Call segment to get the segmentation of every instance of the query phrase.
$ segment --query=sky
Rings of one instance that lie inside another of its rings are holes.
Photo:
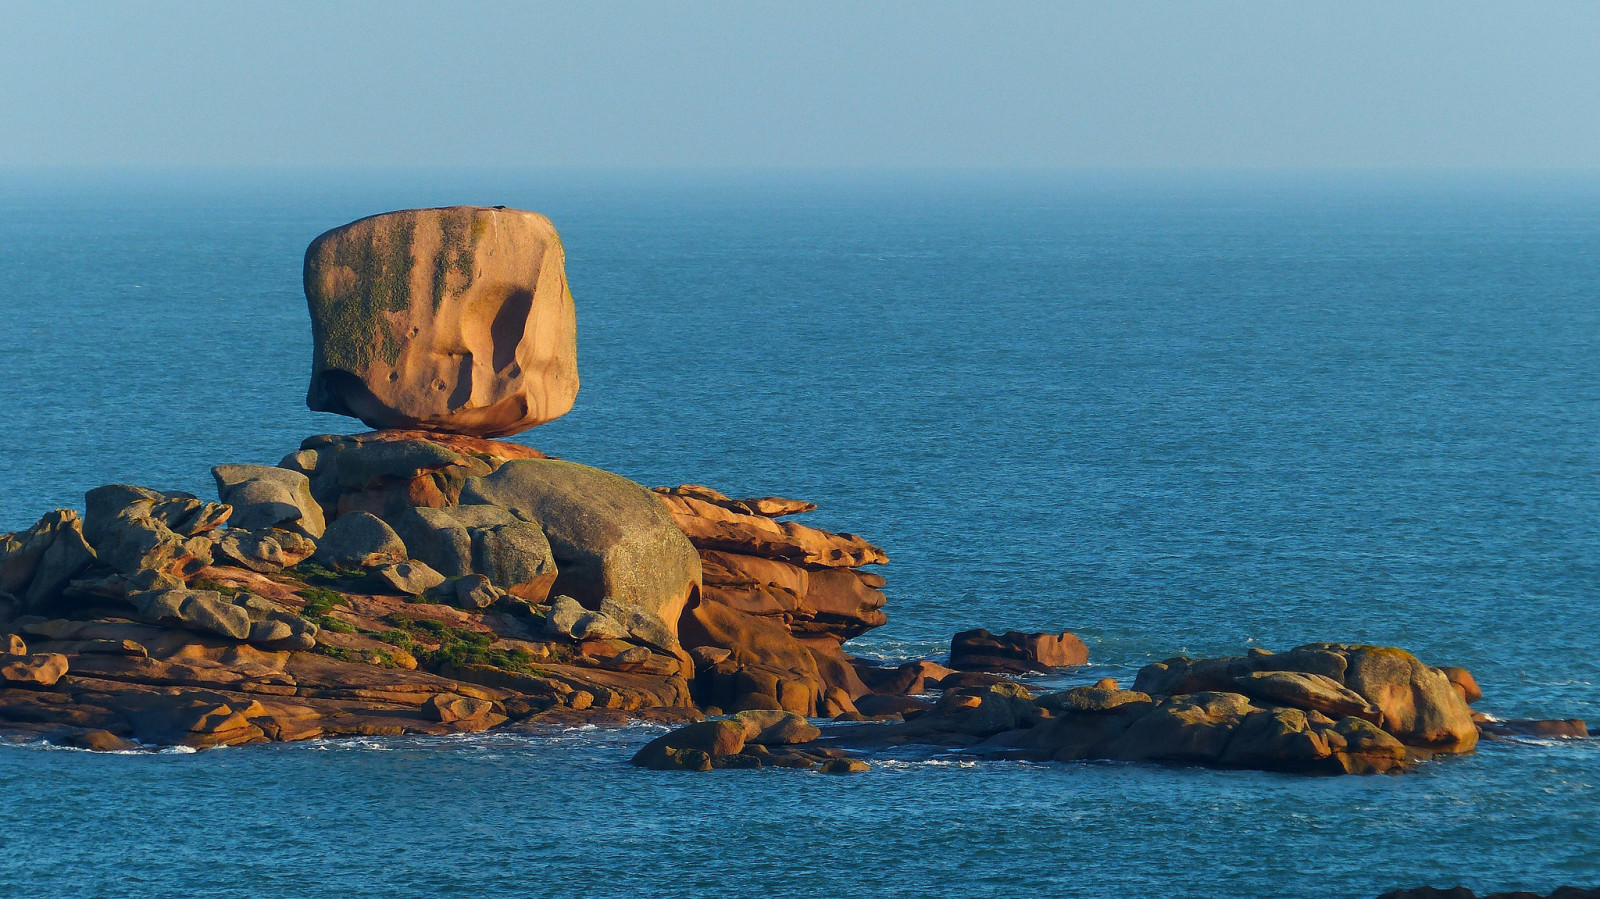
[[[1096,2],[602,2],[100,2],[4,0],[0,4],[0,167],[562,167],[664,169],[1042,169],[1237,170],[1277,169],[1591,171],[1600,168],[1600,2]]]

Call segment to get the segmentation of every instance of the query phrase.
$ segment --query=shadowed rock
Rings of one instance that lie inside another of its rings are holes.
[[[366,512],[353,512],[339,518],[327,528],[312,558],[316,561],[331,568],[368,568],[386,564],[396,564],[407,560],[407,547],[391,527],[380,519]]]
[[[564,271],[564,251],[553,225],[541,214],[498,207],[456,207],[399,211],[368,217],[322,234],[307,249],[303,278],[313,326],[314,356],[307,405],[314,410],[350,415],[376,428],[420,428],[482,436],[507,436],[549,421],[570,411],[578,389],[575,312]]]
[[[1058,634],[1009,632],[998,636],[982,628],[957,633],[951,640],[950,667],[963,670],[1020,672],[1033,671],[1047,671],[1053,668],[1083,665],[1088,661],[1088,648],[1073,634],[1066,632]]]
[[[490,476],[468,479],[460,494],[463,507],[478,504],[497,505],[540,527],[548,541],[559,573],[550,591],[572,596],[591,609],[598,609],[602,599],[621,600],[655,616],[674,634],[684,609],[698,598],[701,581],[700,557],[654,494],[637,484],[610,472],[564,461],[544,459],[509,460]]]
[[[232,525],[237,528],[254,529],[278,528],[297,531],[311,538],[321,538],[325,529],[325,520],[321,509],[312,497],[309,480],[304,474],[282,468],[253,465],[219,465],[212,469],[220,500],[233,507]]]
[[[410,508],[393,517],[393,524],[411,554],[447,577],[457,578],[474,574],[481,575],[497,589],[536,603],[545,601],[558,574],[549,541],[539,527],[515,517],[508,509],[490,505],[466,505],[438,509],[422,507]]]

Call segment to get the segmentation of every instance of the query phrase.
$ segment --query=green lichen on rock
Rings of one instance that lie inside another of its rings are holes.
[[[372,323],[383,321],[385,312],[403,312],[409,308],[409,277],[413,266],[414,222],[406,218],[385,231],[343,231],[320,236],[307,251],[303,283],[312,311],[318,370],[339,369],[355,372],[365,370],[373,360]],[[379,330],[378,355],[387,365],[395,365],[405,342],[387,327]],[[353,274],[353,280],[335,292],[325,291],[323,282],[314,274],[318,271],[346,269]]]
[[[454,292],[461,293],[469,287],[473,276],[473,261],[476,242],[486,231],[482,221],[469,212],[461,215],[444,217],[440,222],[441,240],[433,261],[433,306],[436,312],[442,306],[448,286],[449,272],[454,272],[461,277]]]
[[[493,634],[454,627],[434,619],[392,615],[386,620],[394,629],[370,634],[376,639],[411,653],[421,667],[428,670],[436,670],[444,666],[486,665],[504,670],[525,673],[539,673],[533,666],[534,656],[520,648],[508,650],[490,648],[495,639]]]

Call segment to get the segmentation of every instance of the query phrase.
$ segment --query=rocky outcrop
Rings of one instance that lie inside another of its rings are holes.
[[[144,588],[181,581],[212,562],[213,532],[227,521],[232,511],[230,505],[204,502],[188,494],[162,492],[130,485],[108,485],[87,492],[83,532],[94,552],[96,562]]]
[[[1059,634],[1010,632],[997,636],[984,628],[957,633],[951,640],[950,667],[961,670],[1020,673],[1032,671],[1043,672],[1056,668],[1085,665],[1088,661],[1088,648],[1073,634],[1065,632]]]
[[[380,433],[309,440],[278,467],[218,466],[217,486],[235,505],[119,484],[89,491],[87,516],[60,510],[27,531],[0,537],[1,621],[10,620],[12,644],[0,657],[0,733],[102,749],[166,743],[205,746],[355,733],[444,733],[529,725],[549,715],[636,715],[676,721],[699,718],[688,682],[694,665],[676,636],[681,610],[698,600],[699,556],[654,494],[613,474],[548,459],[525,447],[465,436]],[[548,598],[559,582],[575,594]]]
[[[1142,669],[1134,688],[1160,696],[1203,691],[1244,692],[1265,701],[1288,702],[1327,714],[1348,714],[1376,724],[1408,746],[1440,752],[1471,751],[1479,736],[1467,703],[1442,670],[1426,666],[1409,653],[1395,648],[1318,642],[1277,655],[1257,650],[1245,657],[1202,659],[1174,658]],[[1273,672],[1290,672],[1292,677],[1276,676]]]
[[[699,555],[653,495],[632,481],[602,470],[560,460],[510,460],[490,475],[469,479],[460,496],[463,506],[487,504],[505,509],[522,520],[537,524],[548,540],[558,573],[550,590],[572,596],[593,609],[608,597],[646,610],[672,631],[685,610],[700,600],[701,576]]]
[[[813,569],[856,568],[863,565],[887,563],[888,557],[883,551],[861,538],[850,534],[835,534],[774,518],[814,504],[769,498],[747,501],[730,500],[713,490],[696,485],[683,485],[677,488],[656,488],[674,518],[698,549],[712,549],[786,561]],[[763,503],[774,511],[769,514],[753,512]]]
[[[889,723],[844,725],[807,749],[844,746],[872,751],[919,743],[982,758],[1064,761],[1096,759],[1322,774],[1366,774],[1404,771],[1440,752],[1468,752],[1476,742],[1469,712],[1445,675],[1395,648],[1316,643],[1277,655],[1258,651],[1246,657],[1207,659],[1174,658],[1142,669],[1132,690],[1109,679],[1055,693],[1037,694],[1021,683],[988,674],[950,671],[924,661],[893,668],[859,667],[866,681],[879,691],[858,701],[858,709],[883,716]],[[933,703],[899,694],[942,689]],[[669,735],[659,743],[676,747]]]
[[[0,534],[0,595],[9,596],[20,602],[20,611],[30,611],[58,594],[97,557],[83,531],[81,519],[74,510],[57,510],[46,515],[32,527],[22,532]]]
[[[886,622],[882,576],[858,570],[860,565],[887,563],[887,554],[858,536],[832,533],[775,518],[815,510],[815,503],[776,497],[732,499],[706,486],[653,488],[700,556],[703,581],[700,606],[687,611],[680,628],[697,661],[697,688],[705,704],[716,709],[783,709],[810,715],[855,714],[854,700],[872,692],[859,679],[842,643]]]
[[[575,312],[565,275],[563,245],[549,220],[535,213],[498,207],[455,207],[398,211],[365,218],[325,233],[312,242],[305,256],[304,284],[314,332],[313,366],[307,404],[311,409],[353,416],[375,428],[417,428],[482,436],[505,436],[551,421],[571,410],[578,388]]]
[[[1468,752],[1480,734],[1583,738],[1584,722],[1497,722],[1471,713],[1466,700],[1482,694],[1468,671],[1432,668],[1399,649],[1330,643],[1228,658],[1173,658],[1143,668],[1131,690],[1109,681],[1042,695],[1004,676],[1084,664],[1088,653],[1073,635],[965,632],[952,640],[951,668],[924,660],[887,668],[850,658],[843,641],[883,622],[882,578],[855,567],[887,558],[863,539],[774,520],[814,507],[774,496],[738,501],[701,486],[649,491],[615,475],[478,437],[381,433],[309,440],[278,467],[219,466],[218,487],[235,505],[119,484],[89,491],[87,515],[58,510],[27,531],[0,537],[0,584],[15,599],[3,608],[12,630],[0,656],[0,733],[106,750],[176,743],[198,747],[352,734],[447,733],[635,716],[680,723],[726,713],[734,717],[666,735],[635,759],[644,767],[684,769],[785,765],[848,773],[866,767],[845,749],[921,744],[986,758],[1127,760],[1328,774],[1402,771],[1437,752]],[[862,720],[823,734],[803,719]]]
[[[631,764],[656,770],[706,771],[724,768],[746,769],[769,767],[806,768],[818,765],[823,773],[857,773],[868,770],[868,766],[836,749],[796,749],[795,744],[811,743],[821,736],[821,732],[799,715],[778,711],[744,711],[723,720],[694,723],[657,738],[638,751]]]

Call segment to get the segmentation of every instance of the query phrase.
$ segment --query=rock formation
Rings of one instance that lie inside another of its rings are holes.
[[[553,716],[629,714],[678,721],[700,718],[696,696],[712,680],[717,653],[700,631],[687,652],[679,628],[701,604],[701,555],[680,527],[664,495],[600,470],[548,458],[527,447],[461,435],[388,431],[310,438],[276,467],[225,464],[214,471],[222,502],[120,484],[89,491],[87,516],[60,509],[26,531],[0,536],[0,604],[13,639],[0,661],[0,732],[98,748],[179,743],[198,747],[347,734],[448,733],[497,726],[532,726]],[[864,693],[838,643],[882,619],[882,594],[828,600],[828,589],[801,588],[833,616],[809,606],[788,625],[718,606],[741,658],[727,672],[759,671],[750,708],[777,707],[780,694],[804,715],[850,711],[850,691]],[[840,545],[858,556],[870,546],[857,538],[797,527],[812,554]],[[810,508],[809,504],[765,501],[757,505],[775,513]],[[765,624],[773,629],[769,643],[747,637]]]
[[[1467,752],[1476,744],[1478,732],[1468,705],[1440,671],[1426,666],[1401,649],[1313,643],[1282,654],[1257,652],[1242,658],[1199,659],[1175,658],[1143,668],[1130,691],[1110,680],[1039,696],[1017,681],[950,673],[939,682],[944,691],[935,704],[899,708],[900,724],[859,725],[835,730],[829,741],[792,747],[792,751],[845,746],[882,748],[913,743],[962,748],[974,757],[1050,761],[1097,759],[1156,762],[1322,774],[1400,772],[1437,753]]]
[[[1026,634],[1014,631],[998,636],[985,629],[975,629],[956,634],[951,640],[950,665],[955,669],[1020,673],[1031,671],[1047,671],[1053,668],[1082,665],[1088,662],[1088,649],[1074,634]]]
[[[577,389],[572,311],[558,238],[545,218],[516,210],[457,207],[376,215],[324,234],[307,251],[305,277],[317,347],[308,404],[387,428],[365,434],[312,436],[276,465],[220,465],[213,469],[219,501],[124,484],[88,491],[84,514],[60,509],[0,541],[0,735],[105,750],[177,744],[200,747],[345,735],[438,734],[637,717],[691,725],[647,744],[633,761],[656,770],[811,766],[843,774],[867,769],[850,749],[918,743],[993,758],[1138,760],[1321,773],[1401,771],[1435,752],[1470,752],[1481,734],[1586,738],[1582,720],[1495,722],[1467,708],[1483,694],[1468,671],[1431,668],[1400,649],[1327,643],[1224,659],[1173,658],[1144,668],[1130,691],[1110,681],[1042,695],[1010,678],[1085,664],[1089,651],[1072,633],[962,632],[951,641],[950,668],[928,659],[889,668],[847,655],[844,643],[886,622],[883,576],[864,570],[889,558],[868,540],[791,521],[816,505],[775,496],[735,499],[702,485],[647,489],[620,476],[490,438],[522,430],[567,412]],[[825,735],[807,718],[844,721]]]
[[[304,283],[313,328],[314,358],[307,404],[311,409],[353,416],[375,428],[419,428],[488,437],[510,435],[554,419],[571,410],[578,388],[574,305],[565,278],[563,246],[549,220],[535,213],[498,207],[455,207],[398,211],[365,218],[325,233],[312,242],[305,256]]]
[[[815,509],[815,504],[773,497],[737,501],[702,485],[655,489],[674,521],[700,553],[703,581],[700,604],[683,615],[680,635],[697,662],[697,687],[708,705],[719,710],[782,709],[808,716],[856,713],[854,700],[870,693],[841,648],[843,642],[885,622],[882,576],[858,570],[862,565],[887,563],[887,554],[858,536],[831,533],[777,518]]]
[[[698,770],[778,765],[847,773],[865,768],[849,751],[919,743],[987,758],[1131,760],[1328,774],[1403,771],[1434,754],[1471,751],[1479,736],[1587,738],[1583,721],[1495,721],[1469,711],[1482,692],[1468,671],[1428,666],[1399,649],[1326,643],[1232,658],[1174,658],[1145,667],[1129,690],[1111,681],[1045,694],[1002,676],[1083,664],[1087,650],[1071,633],[963,632],[952,641],[951,668],[926,660],[886,668],[847,655],[845,641],[885,622],[882,577],[860,569],[888,558],[867,540],[781,520],[815,506],[782,498],[734,499],[699,485],[647,490],[620,477],[494,440],[412,431],[310,438],[277,466],[218,466],[218,493],[239,505],[121,484],[91,490],[85,515],[58,509],[24,532],[0,536],[0,606],[10,627],[0,658],[0,734],[104,750],[176,743],[198,747],[352,734],[447,733],[634,716],[679,723],[730,712],[734,718],[667,735],[639,752],[641,766]],[[801,718],[848,721],[821,735]]]

